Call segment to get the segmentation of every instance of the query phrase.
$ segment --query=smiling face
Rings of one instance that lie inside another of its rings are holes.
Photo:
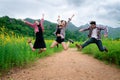
[[[61,27],[65,27],[67,23],[65,20],[61,20],[59,24]]]

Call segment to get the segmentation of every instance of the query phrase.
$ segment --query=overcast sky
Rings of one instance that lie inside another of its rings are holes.
[[[75,14],[74,19],[73,17],[72,23],[76,25],[77,26],[83,25],[90,22],[92,20],[96,21],[99,24],[107,25],[113,27],[120,27],[120,0],[0,0],[0,17],[1,17],[6,15],[12,18],[18,18],[23,19],[28,17],[34,19],[40,19],[43,12],[45,15],[45,20],[48,20],[52,22],[56,22],[58,15],[62,16],[61,17],[61,19],[67,20],[73,14]]]

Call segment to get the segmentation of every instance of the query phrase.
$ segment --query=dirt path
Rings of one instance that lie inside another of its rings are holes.
[[[106,65],[102,62],[93,58],[93,57],[84,54],[80,54],[76,49],[72,48],[66,51],[63,51],[52,56],[41,59],[38,60],[35,64],[30,67],[26,69],[23,69],[14,73],[15,74],[8,75],[10,76],[8,77],[12,79],[5,79],[6,80],[120,80],[120,69],[116,69],[115,67],[111,67],[110,65]]]

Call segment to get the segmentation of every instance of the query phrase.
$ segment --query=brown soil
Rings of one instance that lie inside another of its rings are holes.
[[[31,66],[27,68],[16,71],[15,71],[11,74],[8,75],[2,79],[0,80],[120,80],[120,70],[113,66],[104,64],[104,63],[98,60],[93,58],[93,57],[83,54],[80,54],[82,53],[76,50],[78,49],[70,48],[69,50],[61,52],[46,58],[40,59]]]

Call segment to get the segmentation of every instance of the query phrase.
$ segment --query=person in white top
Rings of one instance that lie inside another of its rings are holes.
[[[93,38],[97,39],[97,28],[93,29],[91,36]]]
[[[80,32],[87,31],[89,31],[89,35],[88,36],[90,39],[85,42],[84,44],[80,45],[76,44],[76,47],[81,50],[82,49],[88,45],[92,43],[94,43],[98,46],[99,50],[103,52],[104,51],[108,52],[108,49],[105,47],[103,47],[101,39],[101,35],[100,34],[101,30],[104,30],[104,37],[107,37],[108,35],[108,30],[106,26],[100,26],[96,25],[96,22],[95,21],[91,21],[90,24],[90,26],[89,27],[84,29],[80,29]]]

